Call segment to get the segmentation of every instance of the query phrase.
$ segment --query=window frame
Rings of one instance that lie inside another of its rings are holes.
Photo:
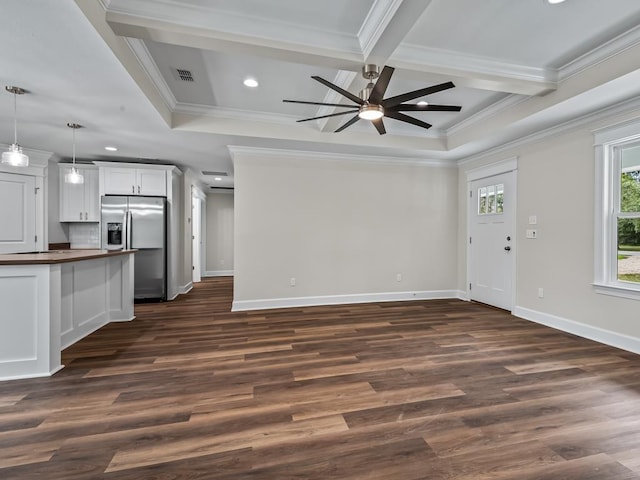
[[[594,233],[594,288],[597,293],[632,299],[640,300],[640,283],[627,282],[618,280],[618,248],[617,235],[619,218],[628,218],[629,213],[620,212],[621,184],[620,180],[621,168],[621,148],[631,145],[640,145],[640,119],[594,132],[595,144],[595,210]]]

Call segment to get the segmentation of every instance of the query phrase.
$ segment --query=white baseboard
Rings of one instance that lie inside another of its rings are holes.
[[[179,287],[179,294],[185,294],[192,290],[193,286],[193,282],[188,282],[187,284]]]
[[[241,311],[312,306],[366,303],[419,300],[440,299],[458,299],[463,292],[455,290],[443,290],[441,291],[401,292],[395,292],[363,294],[325,296],[301,297],[235,301],[232,302],[232,311]]]
[[[640,338],[633,337],[596,327],[588,325],[572,320],[541,312],[522,307],[515,307],[512,313],[515,316],[541,324],[563,331],[607,345],[622,349],[633,353],[640,354]]]
[[[211,271],[205,271],[203,275],[201,276],[206,277],[214,277],[229,276],[233,276],[234,274],[234,270],[215,270]]]

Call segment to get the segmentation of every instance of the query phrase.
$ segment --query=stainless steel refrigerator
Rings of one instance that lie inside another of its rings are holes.
[[[134,300],[166,300],[167,285],[166,276],[167,269],[166,262],[167,255],[166,248],[166,219],[167,215],[166,198],[162,197],[127,196],[113,196],[109,195],[101,197],[101,243],[103,249],[117,250],[124,249],[137,249],[134,258]]]

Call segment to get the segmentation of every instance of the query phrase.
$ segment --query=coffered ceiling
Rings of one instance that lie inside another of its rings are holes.
[[[284,0],[2,0],[0,10],[6,20],[0,33],[3,66],[0,78],[3,84],[24,87],[31,93],[18,98],[19,143],[25,147],[53,152],[63,158],[71,155],[71,133],[65,123],[74,121],[87,127],[77,133],[77,151],[80,158],[173,163],[193,169],[206,185],[233,186],[233,167],[227,146],[279,148],[426,161],[454,162],[509,141],[636,97],[640,92],[640,7],[638,0],[569,0],[554,6],[543,0],[327,0],[321,2]],[[365,119],[339,133],[333,133],[350,115],[300,123],[295,120],[338,112],[340,108],[282,103],[283,99],[336,103],[350,102],[310,77],[317,75],[357,95],[367,82],[360,74],[363,64],[395,67],[386,97],[448,81],[457,87],[415,100],[463,106],[461,112],[409,112],[434,126],[428,130],[385,117],[386,135],[382,135]],[[0,143],[12,144],[13,98],[8,92],[0,96]],[[229,175],[219,183],[200,174],[203,170],[225,172]],[[242,84],[248,76],[257,80],[260,86],[251,89]],[[104,151],[107,144],[119,147],[115,154]]]

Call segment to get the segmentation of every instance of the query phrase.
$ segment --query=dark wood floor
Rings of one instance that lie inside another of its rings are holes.
[[[226,479],[357,479],[402,480],[468,479],[569,480],[640,479],[640,357],[530,323],[489,307],[453,300],[303,308],[230,314],[231,280],[211,278],[172,303],[136,305],[136,321],[109,325],[63,352],[66,368],[51,378],[0,383],[0,479]]]

